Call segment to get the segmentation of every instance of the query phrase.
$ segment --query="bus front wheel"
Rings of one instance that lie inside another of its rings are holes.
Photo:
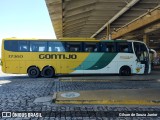
[[[44,67],[42,71],[42,75],[46,78],[50,78],[54,76],[55,75],[55,71],[54,70],[51,66],[46,66],[48,67]]]
[[[34,66],[30,67],[29,67],[27,71],[29,77],[34,78],[35,78],[39,77],[40,73],[40,71],[38,67]]]
[[[126,66],[124,66],[120,68],[119,74],[122,76],[130,76],[131,75],[131,71],[130,67]]]

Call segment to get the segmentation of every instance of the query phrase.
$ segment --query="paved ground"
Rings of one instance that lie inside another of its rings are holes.
[[[35,102],[35,99],[42,97],[51,98],[54,92],[60,91],[83,90],[90,90],[113,89],[127,89],[160,88],[160,79],[159,74],[160,72],[157,71],[151,74],[153,75],[141,76],[132,76],[133,80],[129,79],[132,77],[122,77],[116,76],[117,77],[111,76],[107,76],[73,77],[62,77],[54,79],[55,78],[44,78],[32,79],[25,76],[14,76],[10,75],[10,76],[4,74],[0,76],[0,112],[26,112],[30,111],[43,112],[41,113],[47,112],[46,117],[40,118],[42,117],[34,118],[0,118],[1,119],[11,120],[9,119],[18,120],[33,120],[49,120],[53,119],[60,120],[58,119],[67,120],[84,120],[82,119],[89,120],[131,120],[135,119],[146,120],[151,120],[160,119],[160,117],[143,117],[145,116],[139,117],[123,117],[131,114],[134,110],[140,115],[145,115],[144,113],[148,114],[148,112],[155,112],[159,111],[160,115],[160,106],[153,106],[131,105],[74,105],[60,105],[52,103],[52,101],[39,102]],[[99,82],[95,81],[90,82],[82,81],[75,82],[66,80],[71,78],[77,79],[88,80],[95,78],[103,80],[107,79],[107,81],[103,81]],[[100,111],[96,113],[92,111]],[[109,117],[104,116],[107,114]],[[152,79],[149,77],[153,76]]]

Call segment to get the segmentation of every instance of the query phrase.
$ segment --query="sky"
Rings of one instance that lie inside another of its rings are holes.
[[[46,8],[45,0],[0,0],[0,47],[1,45],[1,40],[4,38],[16,37],[19,38],[41,38],[56,39],[55,33],[53,28],[52,25],[48,11],[47,6]],[[0,58],[1,56],[1,48],[0,50]]]

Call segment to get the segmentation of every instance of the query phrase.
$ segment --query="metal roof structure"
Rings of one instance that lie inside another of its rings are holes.
[[[109,39],[109,38],[116,39],[135,39],[140,40],[146,37],[149,37],[150,42],[154,41],[153,44],[159,41],[160,43],[160,0],[46,0],[46,4],[48,8],[49,14],[55,31],[57,38],[64,37],[94,37],[98,39],[104,39],[102,38]]]

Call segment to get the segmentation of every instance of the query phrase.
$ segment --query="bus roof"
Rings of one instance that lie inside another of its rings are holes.
[[[49,41],[58,41],[56,40],[61,41],[99,41],[94,38],[67,38],[53,39],[44,39],[30,38],[18,38],[14,37],[12,38],[5,38],[2,40],[36,40]]]
[[[94,38],[67,38],[53,39],[44,39],[30,38],[18,38],[15,37],[11,38],[5,38],[2,40],[33,40],[37,41],[35,40],[49,41],[77,41],[82,42],[80,41],[84,42],[82,41],[93,42],[127,42],[125,41],[130,42],[140,42],[142,41],[128,40],[97,40]]]

